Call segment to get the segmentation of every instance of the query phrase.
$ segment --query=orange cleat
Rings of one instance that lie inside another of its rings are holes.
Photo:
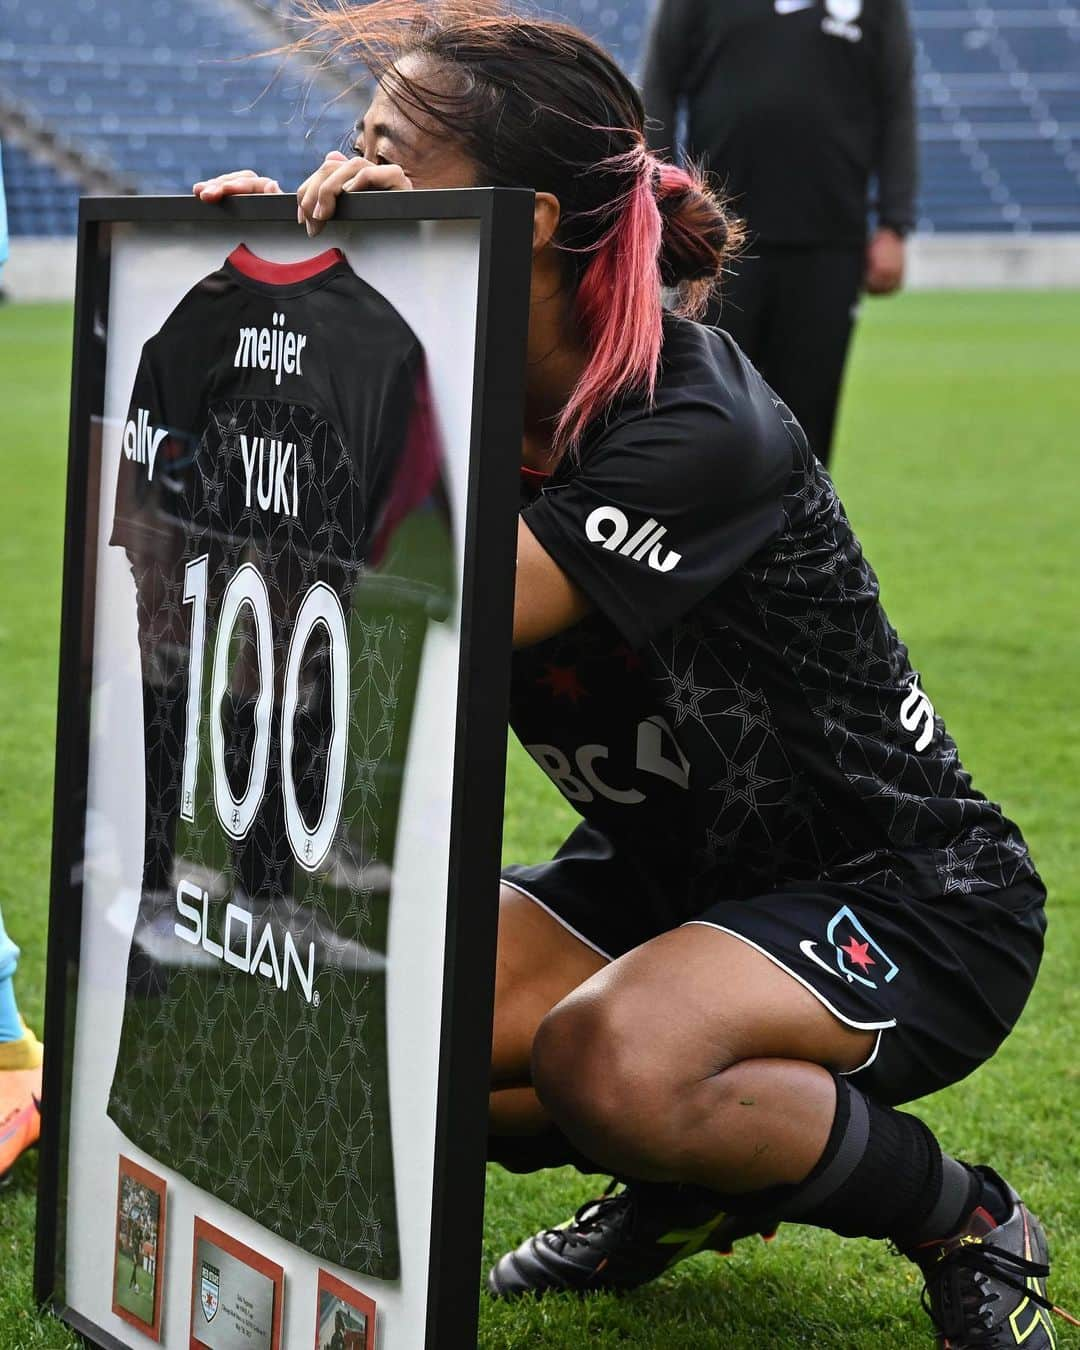
[[[40,1108],[43,1049],[32,1031],[24,1026],[24,1035],[19,1041],[0,1043],[0,1181],[5,1180],[18,1158],[37,1143],[40,1135]]]

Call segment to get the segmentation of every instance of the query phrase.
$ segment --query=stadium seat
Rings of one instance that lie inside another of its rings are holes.
[[[77,224],[79,187],[73,180],[60,180],[51,166],[35,159],[21,148],[6,142],[2,148],[3,165],[10,229],[13,236],[26,235],[65,236],[73,234]]]

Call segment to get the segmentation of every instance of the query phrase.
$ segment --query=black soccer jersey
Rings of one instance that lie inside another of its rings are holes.
[[[569,456],[539,490],[528,488],[522,517],[544,548],[596,605],[587,619],[552,639],[515,654],[511,720],[519,738],[579,812],[623,854],[667,881],[663,927],[688,919],[718,899],[740,899],[811,879],[874,883],[914,897],[998,893],[1035,872],[1021,835],[999,808],[976,791],[880,603],[878,585],[829,480],[793,418],[726,334],[668,317],[655,407],[631,397],[587,434],[579,457]]]
[[[423,638],[428,619],[448,613],[450,558],[439,450],[418,339],[388,302],[354,274],[337,249],[298,265],[269,264],[242,247],[186,296],[143,350],[123,438],[112,543],[125,547],[134,569],[143,675],[146,805],[142,901],[132,942],[123,1026],[108,1112],[130,1140],[308,1252],[355,1270],[393,1278],[398,1262],[384,1027],[385,951],[397,811]]]

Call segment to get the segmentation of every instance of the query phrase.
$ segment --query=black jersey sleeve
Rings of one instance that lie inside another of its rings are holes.
[[[143,543],[152,527],[152,486],[163,439],[157,434],[163,421],[161,384],[155,366],[154,339],[150,339],[143,347],[121,435],[113,529],[110,544],[134,549]]]
[[[792,468],[792,445],[770,400],[744,399],[728,403],[690,394],[612,424],[584,456],[580,471],[548,486],[522,514],[526,524],[553,559],[633,646],[640,646],[693,608],[778,532],[781,522],[780,494]]]
[[[185,416],[178,411],[176,393],[171,398],[166,391],[171,387],[166,375],[169,360],[163,351],[164,330],[144,343],[122,431],[111,544],[133,550],[158,546],[175,530],[175,521],[167,509],[167,500],[176,475],[189,462],[195,439]]]

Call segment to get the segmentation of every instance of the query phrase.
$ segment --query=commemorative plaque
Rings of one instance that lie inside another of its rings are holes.
[[[190,1334],[192,1350],[280,1350],[284,1277],[284,1269],[196,1217],[194,1225],[194,1242]]]
[[[296,229],[294,198],[84,200],[81,214],[62,625],[37,1293],[94,1345],[128,1347],[141,1335],[209,1350],[273,1350],[315,1342],[403,1350],[475,1340],[486,1109],[532,201],[530,192],[478,190],[353,196],[317,242]],[[120,1204],[105,1194],[120,1171]]]

